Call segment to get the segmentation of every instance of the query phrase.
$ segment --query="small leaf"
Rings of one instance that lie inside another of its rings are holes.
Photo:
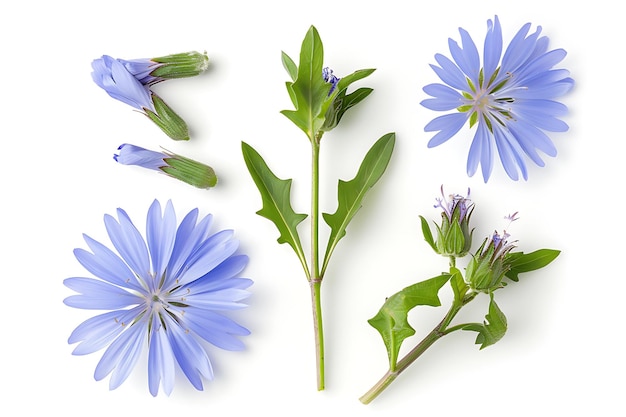
[[[505,262],[510,265],[510,269],[505,274],[508,278],[515,282],[519,281],[519,274],[539,269],[544,267],[551,263],[561,252],[557,250],[547,249],[542,249],[526,254],[519,252],[513,252],[508,254],[505,258]]]
[[[341,77],[337,86],[337,89],[340,91],[345,89],[354,82],[364,78],[372,74],[376,69],[361,69],[363,70],[358,70],[346,76]]]
[[[331,228],[331,232],[325,254],[322,270],[323,275],[331,255],[340,239],[346,234],[346,227],[358,211],[365,196],[369,190],[383,175],[391,157],[395,141],[395,133],[388,133],[380,138],[371,148],[366,155],[354,179],[347,182],[339,180],[338,189],[338,205],[335,214],[323,213],[323,218]]]
[[[420,215],[422,231],[425,240],[431,247],[435,252],[438,252],[436,246],[430,227],[427,221],[424,217]]]
[[[327,108],[324,124],[321,129],[324,131],[330,131],[336,127],[347,110],[353,107],[367,97],[374,90],[370,88],[360,88],[346,96],[346,89],[340,91],[334,98],[331,105]]]
[[[242,141],[242,150],[244,159],[247,167],[255,183],[261,194],[263,204],[263,208],[256,213],[274,222],[280,233],[278,240],[279,243],[287,243],[292,247],[299,258],[307,274],[309,273],[299,236],[296,228],[308,215],[296,213],[292,208],[290,201],[290,195],[291,179],[285,180],[280,179],[274,175],[260,155],[249,145]]]
[[[280,112],[287,117],[295,124],[306,133],[308,137],[312,140],[323,124],[326,108],[330,103],[325,104],[331,84],[325,82],[322,75],[323,59],[323,47],[321,39],[315,27],[311,26],[302,43],[299,64],[297,68],[297,75],[292,84],[288,84],[289,94],[297,110],[284,110]],[[283,54],[283,65],[285,59]]]
[[[419,305],[440,306],[441,303],[437,293],[450,278],[450,274],[443,274],[436,277],[423,281],[417,283],[407,287],[387,299],[377,314],[367,322],[373,327],[378,330],[382,337],[386,347],[388,354],[390,370],[395,370],[397,364],[398,354],[403,340],[415,334],[415,330],[410,326],[407,320],[408,312],[415,307]]]
[[[505,335],[507,328],[507,321],[505,316],[495,302],[493,292],[490,296],[489,312],[486,316],[483,324],[477,323],[466,324],[462,329],[469,331],[476,331],[478,334],[475,343],[481,345],[480,350],[496,343]]]
[[[463,299],[470,288],[463,278],[463,277],[459,269],[455,268],[451,268],[452,276],[450,280],[454,295],[455,304],[462,305]]]
[[[293,60],[284,52],[282,52],[281,55],[283,65],[293,82],[294,81],[295,81],[297,77],[298,70],[297,66]]]

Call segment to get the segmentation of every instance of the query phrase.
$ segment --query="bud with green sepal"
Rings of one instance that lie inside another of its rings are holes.
[[[133,75],[143,84],[149,86],[170,79],[193,77],[199,75],[208,69],[209,59],[206,53],[192,52],[179,53],[155,58],[143,59],[134,59],[128,60],[122,59],[118,59],[126,68]]]
[[[441,214],[442,220],[441,225],[435,224],[437,231],[437,240],[434,239],[427,221],[421,215],[422,229],[425,239],[436,253],[448,257],[464,257],[471,248],[473,229],[471,229],[469,223],[474,207],[474,205],[469,198],[470,191],[468,190],[467,197],[457,194],[451,194],[446,199],[442,185],[441,190],[442,197],[437,199],[437,203],[434,207],[443,209]]]
[[[199,188],[206,189],[214,187],[217,183],[217,177],[213,169],[207,165],[177,154],[167,151],[158,152],[150,150],[137,146],[129,144],[121,144],[118,149],[118,154],[114,154],[114,159],[118,162],[125,165],[135,165],[165,173],[169,176],[177,179]]]
[[[470,261],[466,269],[466,279],[471,289],[482,292],[489,293],[503,286],[502,280],[511,267],[507,256],[515,247],[514,243],[508,243],[509,234],[505,232],[501,235],[496,231],[484,241]]]

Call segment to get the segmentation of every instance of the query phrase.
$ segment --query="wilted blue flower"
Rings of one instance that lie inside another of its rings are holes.
[[[333,74],[333,70],[328,67],[324,67],[322,71],[322,75],[325,82],[331,84],[331,87],[328,94],[329,96],[333,93],[336,88],[338,83],[339,83],[340,79]]]
[[[149,89],[145,86],[128,71],[125,65],[113,58],[107,55],[103,55],[102,57],[93,61],[92,66],[93,70],[92,77],[95,83],[109,94],[113,98],[123,102],[139,110],[144,111],[147,109],[154,111],[154,106]]]
[[[167,151],[159,152],[154,151],[130,144],[123,144],[118,147],[118,154],[114,154],[114,159],[118,162],[125,165],[135,165],[154,170],[166,173],[167,175],[185,182],[199,188],[211,188],[217,184],[217,177],[212,167],[188,158]]]
[[[425,126],[425,131],[437,133],[429,140],[428,147],[434,147],[443,143],[459,132],[468,120],[470,127],[478,125],[470,148],[466,172],[472,177],[480,163],[485,183],[491,175],[494,156],[498,153],[503,166],[509,177],[516,181],[519,177],[518,169],[526,180],[528,176],[524,155],[540,166],[544,165],[538,150],[549,156],[556,156],[556,148],[545,132],[562,132],[568,129],[567,124],[558,118],[567,114],[567,107],[554,99],[570,91],[574,83],[567,70],[552,68],[566,57],[564,49],[548,50],[548,37],[540,37],[541,27],[529,36],[530,22],[520,29],[502,55],[503,45],[500,23],[496,15],[495,21],[488,20],[488,29],[484,44],[482,66],[477,47],[467,31],[460,28],[462,47],[450,38],[449,46],[453,61],[441,54],[436,54],[435,58],[439,66],[430,65],[444,84],[437,83],[425,86],[424,91],[433,98],[422,101],[423,106],[436,111],[458,110],[456,112],[437,117]]]
[[[78,343],[72,354],[84,355],[106,348],[95,370],[94,379],[100,380],[111,374],[109,386],[113,390],[125,381],[147,345],[149,392],[155,397],[161,384],[166,394],[170,394],[173,388],[177,365],[196,389],[203,390],[203,379],[213,379],[213,370],[204,342],[208,342],[220,348],[228,350],[242,350],[244,346],[237,336],[249,335],[249,331],[226,316],[225,311],[246,307],[240,302],[250,294],[246,289],[253,283],[250,279],[238,277],[248,262],[247,256],[236,254],[238,243],[230,229],[211,234],[212,215],[208,215],[199,221],[197,208],[188,213],[178,226],[173,205],[169,200],[162,215],[160,202],[154,201],[148,212],[145,239],[123,209],[117,209],[118,219],[106,214],[104,220],[108,234],[117,253],[85,234],[84,238],[91,251],[78,248],[73,251],[77,259],[96,278],[76,277],[66,279],[63,284],[80,294],[67,297],[64,301],[66,305],[80,309],[109,310],[83,322],[73,331],[68,340],[70,344]]]
[[[107,55],[92,61],[92,78],[96,84],[107,92],[110,96],[131,106],[141,111],[170,137],[175,140],[189,140],[188,128],[184,120],[179,116],[157,95],[139,81],[127,68],[123,63]]]

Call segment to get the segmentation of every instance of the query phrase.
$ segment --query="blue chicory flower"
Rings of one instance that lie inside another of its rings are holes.
[[[237,254],[238,243],[230,229],[211,234],[212,215],[207,216],[198,221],[198,209],[191,210],[178,225],[173,205],[169,200],[162,215],[161,204],[155,200],[148,211],[145,240],[124,210],[117,209],[118,219],[106,214],[104,220],[108,234],[118,254],[85,234],[84,238],[91,251],[78,248],[74,252],[77,259],[95,278],[75,277],[64,280],[64,285],[80,294],[67,297],[63,302],[70,307],[93,310],[109,310],[83,322],[70,335],[68,344],[78,343],[72,354],[85,355],[106,348],[95,370],[94,379],[100,380],[111,374],[109,389],[115,389],[126,380],[147,344],[148,378],[149,392],[156,397],[160,384],[168,396],[173,389],[177,364],[194,387],[203,390],[203,379],[213,380],[213,372],[205,341],[224,350],[242,350],[244,346],[237,336],[246,336],[250,332],[227,316],[225,312],[246,307],[240,302],[249,296],[250,279],[238,277],[249,261],[246,255]]]
[[[137,109],[145,112],[148,109],[154,111],[154,106],[149,89],[145,86],[129,72],[124,64],[113,58],[107,55],[103,55],[100,59],[95,59],[92,63],[93,72],[92,77],[95,83],[109,94],[113,98],[123,102]]]
[[[524,179],[528,178],[525,156],[539,166],[545,166],[538,151],[553,157],[557,155],[556,147],[545,132],[562,132],[568,130],[568,125],[558,118],[567,114],[566,105],[554,100],[572,90],[574,83],[567,70],[552,68],[566,57],[564,49],[548,50],[548,37],[540,37],[541,27],[529,35],[530,23],[523,26],[514,37],[502,55],[503,46],[501,26],[497,16],[494,21],[488,20],[488,29],[484,44],[482,66],[477,47],[466,30],[459,28],[462,46],[450,38],[448,42],[453,61],[441,54],[434,55],[438,65],[430,65],[443,83],[428,84],[423,90],[433,98],[425,99],[420,103],[426,108],[437,111],[457,110],[456,112],[437,117],[425,126],[426,132],[437,132],[428,143],[428,147],[435,147],[445,142],[458,133],[468,120],[470,127],[478,125],[470,148],[467,164],[467,174],[472,177],[481,164],[483,178],[486,183],[491,175],[494,156],[497,152],[509,178],[519,180],[519,171]]]
[[[183,156],[166,151],[159,152],[150,150],[137,146],[129,144],[123,144],[118,147],[118,153],[113,156],[116,162],[126,165],[135,165],[165,173],[169,176],[203,189],[210,188],[217,184],[217,177],[212,167]]]
[[[333,93],[336,88],[338,83],[339,83],[340,79],[333,74],[333,70],[328,67],[324,67],[322,71],[322,76],[325,82],[331,84],[331,87],[328,94],[329,96]]]

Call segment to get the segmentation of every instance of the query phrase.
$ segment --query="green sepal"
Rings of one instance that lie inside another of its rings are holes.
[[[494,294],[490,292],[490,298],[489,311],[485,318],[484,324],[475,323],[468,324],[462,327],[463,330],[479,332],[476,338],[475,344],[481,344],[481,350],[488,346],[492,345],[502,339],[506,332],[507,328],[507,321],[505,316],[497,305],[494,299]]]
[[[150,73],[151,76],[158,78],[169,79],[182,78],[196,76],[205,71],[208,67],[209,63],[209,59],[206,52],[202,53],[193,51],[191,52],[179,53],[151,59],[151,61],[162,64]]]
[[[381,334],[387,350],[390,370],[393,371],[396,369],[399,351],[403,340],[415,334],[415,330],[409,325],[407,318],[410,310],[419,305],[440,306],[441,304],[438,294],[439,291],[452,276],[449,274],[443,274],[433,278],[414,284],[403,289],[397,293],[387,298],[385,302],[377,314],[367,322]]]
[[[389,133],[382,136],[370,149],[365,156],[355,177],[349,181],[338,180],[338,206],[334,214],[323,213],[324,219],[331,229],[322,268],[322,275],[339,240],[345,236],[347,226],[360,208],[367,193],[382,176],[388,166],[393,150],[395,142],[395,133]]]
[[[551,263],[560,254],[560,250],[546,249],[542,249],[527,254],[520,252],[511,252],[505,256],[505,263],[511,267],[505,274],[506,277],[515,282],[519,281],[519,274],[539,269],[544,267]]]
[[[144,108],[146,115],[165,133],[171,138],[175,140],[189,140],[189,134],[186,122],[167,105],[159,96],[152,92],[151,95],[155,110],[153,113],[150,109]]]
[[[263,206],[261,210],[257,211],[257,214],[270,220],[275,224],[279,231],[278,243],[288,243],[293,249],[300,260],[308,275],[308,269],[297,230],[297,226],[306,218],[306,214],[297,213],[293,210],[290,200],[291,179],[284,180],[276,177],[259,154],[248,144],[242,141],[242,152],[247,167],[261,195]]]
[[[330,104],[326,99],[331,88],[330,84],[325,82],[322,76],[323,62],[323,45],[320,37],[315,27],[311,26],[302,43],[299,64],[297,68],[297,75],[293,83],[288,82],[286,85],[296,110],[284,110],[280,112],[298,126],[312,141],[323,124],[326,110]],[[289,73],[293,80],[293,66],[287,61]],[[283,54],[283,65],[285,62],[285,54]]]
[[[168,152],[166,152],[169,156],[163,159],[167,166],[159,168],[168,175],[194,186],[203,189],[213,188],[216,185],[218,180],[213,168],[209,166],[186,157]]]
[[[431,247],[436,253],[439,253],[433,237],[432,232],[429,225],[427,220],[422,216],[420,214],[422,232],[425,240]]]

